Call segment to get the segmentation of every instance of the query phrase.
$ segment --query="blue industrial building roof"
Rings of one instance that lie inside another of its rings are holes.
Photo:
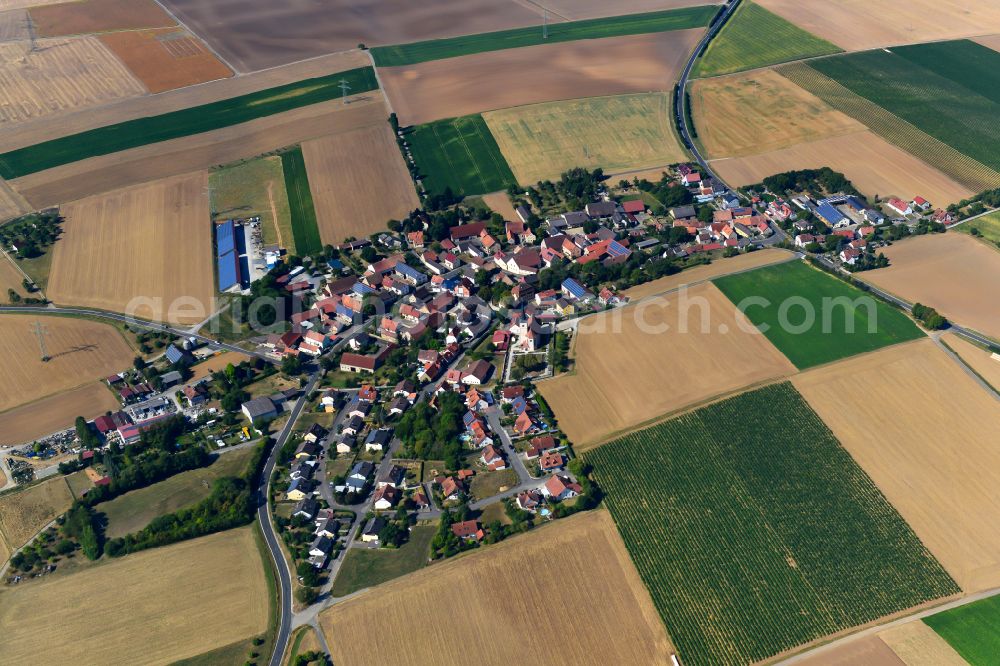
[[[824,220],[831,225],[835,225],[846,218],[846,216],[832,205],[828,203],[823,203],[816,209],[816,214],[820,216]]]
[[[572,278],[566,278],[562,284],[562,288],[569,292],[570,295],[578,299],[583,298],[587,291],[585,288]]]
[[[235,249],[234,224],[231,220],[216,226],[216,233],[217,255],[219,258]]]
[[[220,291],[226,291],[235,285],[240,282],[238,261],[238,257],[234,250],[228,252],[218,257],[218,267],[219,287]]]
[[[609,255],[616,257],[629,254],[630,251],[622,245],[616,241],[612,241],[608,246],[607,250]]]

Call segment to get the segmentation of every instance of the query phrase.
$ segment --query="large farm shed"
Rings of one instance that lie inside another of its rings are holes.
[[[216,236],[218,269],[219,291],[226,291],[242,283],[239,256],[236,246],[236,234],[234,222],[230,220],[216,226]]]

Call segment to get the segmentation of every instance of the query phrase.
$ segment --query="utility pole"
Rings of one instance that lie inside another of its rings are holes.
[[[47,352],[45,341],[45,337],[49,334],[48,330],[40,321],[36,321],[31,328],[31,333],[37,338],[40,350],[41,358],[42,362],[48,362],[50,358]]]
[[[348,104],[347,100],[348,92],[351,87],[346,79],[341,79],[339,84],[342,91],[343,102],[346,106],[347,102]]]
[[[547,39],[548,35],[548,9],[543,7],[543,39]]]

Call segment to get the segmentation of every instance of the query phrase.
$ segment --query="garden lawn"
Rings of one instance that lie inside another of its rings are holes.
[[[432,195],[444,194],[448,190],[457,197],[494,192],[506,189],[516,182],[513,174],[497,143],[480,114],[442,120],[410,128],[406,137],[427,191]]]
[[[781,352],[800,370],[921,337],[923,333],[907,316],[875,297],[824,272],[797,260],[717,279],[713,282]]]
[[[1000,596],[995,596],[925,618],[923,621],[950,644],[971,666],[995,666],[1000,654]]]
[[[707,26],[719,9],[718,4],[674,9],[657,12],[548,24],[548,38],[543,37],[542,27],[538,26],[391,46],[377,47],[370,49],[377,67],[400,66],[479,53],[551,43],[681,30]]]
[[[807,32],[757,4],[745,2],[736,11],[696,63],[693,75],[697,77],[708,77],[732,73],[805,58],[840,53],[840,48]]]
[[[349,550],[331,589],[331,597],[342,597],[358,590],[374,586],[415,571],[427,565],[430,553],[430,543],[438,529],[436,525],[419,525],[413,527],[408,541],[400,549],[379,549],[353,548]]]
[[[784,382],[740,395],[598,447],[585,455],[606,495],[605,501],[684,663],[732,666],[760,661],[805,643],[956,592],[960,590],[884,496],[795,389]]]
[[[291,222],[296,251],[303,256],[320,252],[323,246],[320,234],[306,167],[301,147],[297,146],[293,149],[282,153],[281,157],[291,217]]]

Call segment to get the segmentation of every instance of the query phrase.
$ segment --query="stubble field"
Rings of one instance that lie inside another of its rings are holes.
[[[26,11],[21,9],[4,10],[0,4],[0,42],[9,42],[30,39],[30,32],[28,28],[28,16]]]
[[[113,32],[99,36],[101,42],[117,55],[142,82],[151,93],[159,93],[232,76],[232,71],[220,61],[195,37],[183,29],[168,28],[159,30]]]
[[[385,229],[389,219],[401,219],[421,205],[390,126],[386,123],[337,134],[302,143],[302,150],[308,172],[321,237],[324,243],[337,245],[349,237],[360,238]]]
[[[992,352],[971,342],[955,333],[949,332],[941,336],[940,340],[948,346],[967,365],[996,391],[1000,393],[1000,359],[994,358]]]
[[[661,278],[625,290],[621,293],[633,302],[677,289],[684,285],[692,285],[726,275],[754,269],[793,259],[794,255],[790,252],[775,248],[769,248],[724,259],[715,259],[712,263],[699,265],[686,269],[679,273]]]
[[[861,131],[795,145],[787,148],[750,156],[712,160],[712,165],[731,186],[739,186],[758,183],[765,177],[785,171],[828,166],[845,174],[860,191],[869,196],[877,194],[882,198],[896,195],[909,201],[918,194],[941,208],[973,195],[973,191],[905,151],[891,144],[870,131]]]
[[[4,381],[0,383],[0,410],[5,410],[102,378],[130,366],[134,357],[134,352],[115,328],[96,322],[65,317],[39,317],[15,315],[5,315],[0,320],[0,346],[4,351]],[[40,322],[47,331],[45,342],[50,361],[41,361],[38,342],[31,332],[36,322]]]
[[[336,605],[319,616],[337,664],[384,663],[404,654],[410,663],[434,663],[447,666],[469,663],[496,665],[529,662],[544,653],[557,663],[616,663],[669,664],[672,647],[609,515],[601,509],[562,520],[479,552],[430,567]],[[339,640],[334,637],[362,635],[378,625],[381,633],[378,641]],[[538,628],[538,609],[552,609],[545,613],[544,630]],[[424,621],[413,622],[415,608],[419,609]]]
[[[30,212],[31,208],[22,196],[16,191],[5,181],[0,178],[0,222],[6,221],[12,219],[28,212]]]
[[[539,389],[554,411],[561,427],[579,451],[594,447],[614,433],[634,427],[675,410],[758,383],[793,374],[795,367],[744,319],[740,325],[737,310],[713,284],[699,284],[682,293],[663,296],[581,320],[574,341],[575,372],[539,383]],[[704,318],[709,321],[703,330]]]
[[[996,285],[1000,283],[1000,254],[993,248],[967,235],[949,232],[943,235],[920,236],[896,243],[882,250],[890,261],[890,267],[862,273],[860,277],[866,281],[911,302],[917,302],[934,307],[945,316],[963,325],[1000,340],[1000,305],[996,298]]]
[[[486,113],[483,116],[519,183],[528,184],[547,179],[557,180],[559,175],[573,167],[602,168],[608,173],[647,168],[684,161],[687,157],[674,134],[669,94],[652,93],[590,98],[526,106]]]
[[[153,0],[78,0],[67,2],[33,7],[29,12],[35,28],[40,36],[46,37],[176,26],[175,21]]]
[[[128,310],[136,316],[180,323],[197,323],[212,313],[214,293],[213,261],[206,172],[198,172],[72,202],[63,207],[64,233],[55,246],[48,295],[56,303],[91,307],[124,312]]]
[[[51,115],[60,115],[83,108],[95,106],[146,93],[145,89],[126,67],[94,37],[38,39],[38,49],[33,51],[30,42],[0,43],[0,91],[0,127],[17,124]]]
[[[77,415],[91,419],[118,408],[119,404],[103,382],[91,382],[70,390],[40,399],[22,406],[0,413],[0,446],[27,443],[60,429],[72,426]]]
[[[4,254],[0,256],[0,302],[6,304],[9,299],[9,290],[13,289],[19,296],[23,297],[27,295],[23,285],[23,276],[16,268],[13,259]],[[0,222],[4,219],[0,217]]]
[[[791,380],[854,458],[869,475],[964,591],[969,592],[1000,586],[1000,535],[992,527],[1000,517],[1000,503],[994,490],[1000,482],[1000,452],[996,445],[1000,416],[995,398],[966,374],[965,370],[930,340],[921,340],[805,373]]]
[[[662,33],[540,45],[395,67],[380,68],[379,73],[387,94],[402,124],[419,124],[445,118],[522,105],[577,98],[669,90],[703,31],[699,28]],[[530,84],[525,80],[525,71],[532,73]]]
[[[236,529],[115,559],[69,575],[14,588],[0,593],[0,619],[7,638],[0,647],[0,662],[23,663],[34,660],[45,663],[73,662],[86,654],[86,661],[97,663],[131,663],[166,664],[239,641],[265,631],[268,614],[267,585],[251,527]],[[42,632],[48,634],[45,641],[36,640]],[[58,632],[47,631],[58,626]]]
[[[0,496],[0,538],[6,545],[7,551],[11,553],[22,546],[37,532],[49,522],[68,509],[72,503],[73,498],[66,480],[60,475],[27,488]],[[6,631],[8,625],[3,623]]]

